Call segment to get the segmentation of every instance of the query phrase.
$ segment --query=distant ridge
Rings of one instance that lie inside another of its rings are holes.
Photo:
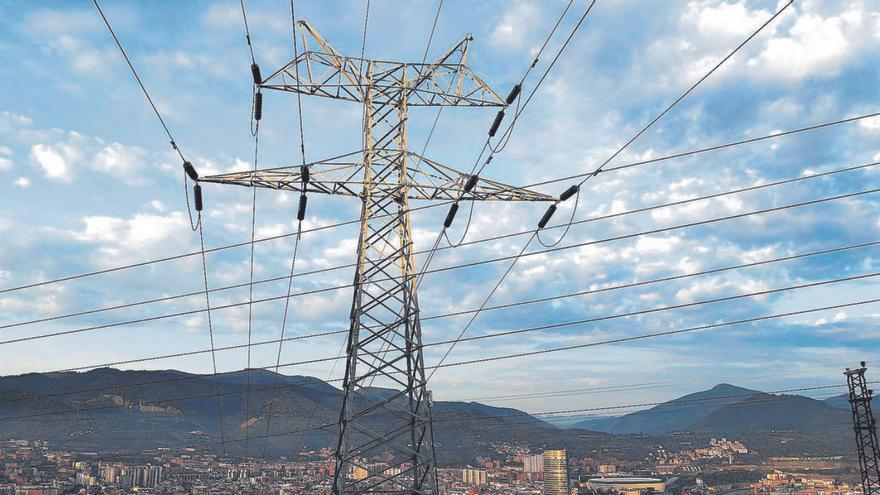
[[[837,452],[841,441],[849,441],[849,411],[824,402],[797,395],[773,395],[728,384],[720,384],[708,390],[687,395],[643,411],[612,418],[591,418],[572,424],[563,417],[553,418],[562,428],[513,408],[492,406],[475,402],[434,401],[434,437],[438,458],[443,465],[472,465],[476,456],[494,455],[498,445],[527,445],[535,451],[549,447],[569,449],[573,455],[586,455],[602,445],[640,458],[646,455],[658,436],[686,431],[688,439],[721,435],[739,435],[761,451],[789,455],[807,452]],[[109,452],[199,445],[219,452],[221,445],[213,377],[172,370],[130,371],[102,368],[89,371],[0,377],[0,438],[45,439],[55,448],[82,451]],[[332,444],[342,398],[340,389],[313,377],[278,375],[266,370],[251,370],[250,418],[245,418],[245,371],[219,375],[227,453],[244,455],[242,437],[249,431],[249,455],[261,455],[270,407],[271,425],[265,451],[268,457],[294,456],[301,451],[315,451]],[[364,400],[380,400],[391,392],[380,387],[365,390]],[[784,444],[764,432],[786,430]],[[668,435],[662,441],[671,447],[680,435]],[[279,384],[273,399],[270,389],[273,380]],[[327,425],[320,430],[302,431],[317,425]],[[389,419],[378,415],[369,418],[377,422]]]
[[[851,407],[848,394],[842,394],[837,396],[826,398],[823,402],[828,405],[835,408],[844,409],[850,412]],[[872,407],[876,415],[880,406],[880,396],[875,396],[872,402]]]
[[[34,373],[0,378],[0,437],[39,438],[49,440],[54,445],[80,450],[107,450],[124,446],[137,449],[210,443],[219,446],[220,434],[213,377],[172,370],[134,371],[101,368],[89,371],[44,374]],[[310,426],[336,423],[342,399],[341,390],[313,377],[276,374],[267,370],[251,370],[250,418],[245,418],[245,391],[248,378],[243,370],[236,373],[218,375],[226,440],[243,438],[246,428],[251,438],[251,455],[261,452],[271,402],[270,436],[267,446],[268,455],[291,455],[294,450],[319,449],[328,445],[334,427],[308,433],[289,435]],[[435,401],[434,405],[435,437],[444,445],[454,446],[471,459],[481,443],[478,439],[489,430],[496,440],[515,440],[521,437],[540,438],[558,429],[517,409],[495,407],[474,402]],[[366,392],[367,400],[377,400],[390,394],[386,389],[371,389]],[[241,442],[231,442],[227,445],[233,453],[241,449]],[[271,392],[272,381],[278,382],[274,399]],[[26,397],[43,396],[32,401]],[[187,400],[168,399],[195,397]]]
[[[591,419],[575,423],[574,427],[589,429],[616,434],[639,433],[658,435],[680,431],[694,431],[720,434],[784,430],[795,430],[805,432],[820,432],[832,425],[845,425],[850,419],[845,411],[825,402],[798,395],[773,395],[728,384],[719,384],[708,390],[686,395],[648,409],[618,417]]]
[[[738,401],[761,392],[727,384],[719,384],[708,390],[689,394],[645,410],[636,412],[619,417],[588,420],[575,423],[574,427],[592,429],[605,432],[622,434],[631,433],[662,434],[687,429],[726,404]],[[728,400],[722,400],[723,397],[733,397]]]

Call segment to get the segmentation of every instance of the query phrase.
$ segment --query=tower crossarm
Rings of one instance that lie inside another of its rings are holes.
[[[432,63],[406,63],[367,59],[342,55],[312,27],[304,21],[300,21],[300,30],[306,50],[292,61],[269,76],[260,84],[262,88],[365,103],[369,90],[371,103],[398,103],[405,98],[407,106],[505,106],[505,102],[478,76],[466,65],[467,49],[471,36],[467,35]],[[365,66],[371,66],[372,74],[368,81],[362,74]]]
[[[452,168],[410,152],[406,152],[408,160],[419,165],[407,169],[408,180],[405,189],[397,180],[372,181],[373,195],[399,196],[402,190],[406,191],[408,199],[421,200],[511,201],[556,201],[553,196],[487,179],[480,178],[470,191],[464,192],[469,176]],[[363,152],[358,151],[331,159],[306,165],[309,169],[309,182],[304,186],[302,166],[295,166],[237,172],[200,177],[200,182],[227,184],[301,192],[315,193],[362,197],[364,183],[363,178],[364,166],[362,161],[344,161]],[[391,149],[374,151],[393,159],[399,151]]]

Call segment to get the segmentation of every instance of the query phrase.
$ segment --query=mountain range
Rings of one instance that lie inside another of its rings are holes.
[[[799,395],[771,394],[727,384],[719,384],[708,390],[686,395],[650,408],[618,417],[592,418],[575,423],[572,427],[618,434],[639,433],[657,435],[686,431],[722,434],[733,434],[747,432],[789,430],[808,432],[817,432],[840,426],[850,427],[849,404],[845,395],[821,401]]]
[[[82,451],[107,451],[195,445],[234,454],[286,456],[331,445],[342,399],[342,391],[314,377],[280,375],[262,369],[219,375],[216,389],[212,375],[197,375],[174,370],[130,371],[103,368],[90,371],[23,375],[0,377],[0,438],[46,439],[56,447]],[[784,452],[793,449],[832,450],[851,429],[847,402],[836,397],[822,401],[796,395],[774,395],[721,383],[709,390],[690,394],[648,409],[613,418],[589,418],[563,429],[519,410],[471,402],[435,401],[433,408],[436,451],[443,464],[472,462],[474,456],[492,454],[497,443],[515,442],[537,448],[552,446],[587,453],[598,448],[614,450],[620,458],[643,456],[655,441],[647,435],[661,436],[686,431],[693,435],[752,435],[769,450]],[[792,431],[806,440],[780,446],[768,442],[762,432]],[[376,388],[363,391],[364,400],[379,400],[391,391]],[[316,425],[328,425],[322,430],[301,431]],[[386,419],[379,413],[369,419],[378,423]],[[251,387],[250,402],[245,401],[248,379]]]

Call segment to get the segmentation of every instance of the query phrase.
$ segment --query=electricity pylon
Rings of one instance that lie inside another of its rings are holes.
[[[346,365],[334,463],[333,494],[438,494],[431,417],[431,398],[426,386],[416,285],[417,273],[413,255],[409,200],[438,200],[553,201],[554,197],[484,179],[473,180],[470,176],[411,152],[407,147],[407,109],[411,106],[453,106],[502,107],[506,104],[466,64],[470,34],[432,63],[398,63],[343,56],[303,20],[299,26],[305,52],[258,84],[262,88],[363,103],[363,149],[307,165],[209,176],[200,181],[295,191],[357,196],[362,200],[353,301],[350,316]]]
[[[880,444],[878,440],[877,427],[872,410],[872,391],[868,389],[865,377],[866,363],[862,361],[859,368],[845,371],[849,389],[849,401],[851,405],[855,435],[858,452],[861,477],[864,495],[880,495]]]

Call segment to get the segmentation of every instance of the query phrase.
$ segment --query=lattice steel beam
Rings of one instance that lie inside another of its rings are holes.
[[[880,495],[880,442],[878,442],[877,427],[872,410],[871,402],[874,394],[868,388],[865,376],[866,369],[865,362],[861,362],[860,368],[851,370],[847,369],[845,373],[849,388],[849,401],[851,405],[854,429],[856,438],[863,491],[865,495]]]
[[[481,178],[470,192],[463,191],[470,176],[407,150],[406,126],[409,106],[504,106],[505,102],[465,65],[471,36],[466,36],[431,64],[411,64],[344,57],[307,23],[300,21],[300,31],[308,50],[264,80],[260,89],[271,89],[359,102],[364,106],[363,149],[301,167],[285,167],[202,177],[200,181],[244,186],[359,197],[362,203],[361,218],[342,403],[334,462],[333,494],[438,494],[431,417],[431,397],[426,383],[416,287],[416,270],[408,200],[526,201],[554,201],[555,197]],[[410,167],[415,160],[420,167]]]

